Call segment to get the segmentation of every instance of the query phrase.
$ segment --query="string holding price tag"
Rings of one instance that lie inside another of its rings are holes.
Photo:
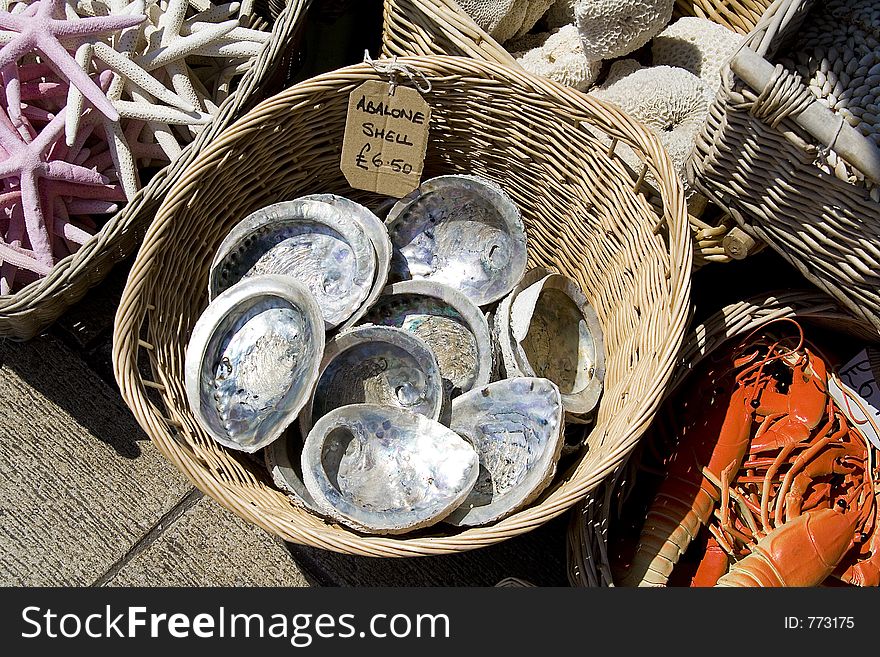
[[[374,68],[391,76],[391,83],[375,80],[367,81],[352,92],[349,101],[340,167],[350,185],[354,188],[400,198],[417,188],[421,181],[430,129],[431,109],[418,90],[398,85],[397,76],[400,70],[409,70],[394,62],[385,65],[370,61]]]

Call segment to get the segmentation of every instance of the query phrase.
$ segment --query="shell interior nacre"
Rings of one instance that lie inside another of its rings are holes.
[[[372,324],[397,327],[418,336],[427,344],[436,357],[448,396],[454,396],[489,382],[492,371],[492,345],[487,322],[478,307],[465,296],[453,288],[427,281],[414,280],[397,283],[389,287],[365,316],[364,321]]]
[[[563,429],[564,425],[561,396],[556,385],[544,378],[522,377],[502,380],[471,391],[453,400],[451,428],[470,441],[479,455],[480,473],[474,488],[463,504],[447,518],[446,522],[460,526],[476,526],[496,521],[512,513],[537,497],[552,480],[564,440]]]
[[[306,441],[302,458],[304,481],[316,502],[332,517],[353,528],[370,533],[397,534],[434,524],[456,508],[473,488],[479,469],[477,456],[472,446],[453,431],[431,419],[398,409],[370,404],[356,404],[335,409],[317,421]]]
[[[304,435],[308,434],[314,422],[336,408],[352,404],[369,403],[398,408],[435,419],[439,419],[444,401],[444,393],[440,369],[432,352],[421,339],[398,328],[382,326],[359,326],[339,334],[329,342],[325,351],[318,380],[310,402],[306,406],[300,418],[300,426]]]
[[[521,215],[516,205],[496,183],[473,176],[442,176],[425,182],[418,189],[395,205],[388,217],[388,229],[394,249],[391,272],[399,279],[422,278],[454,287],[466,295],[479,306],[494,302],[508,293],[522,276],[526,266],[526,237]]]
[[[186,390],[190,405],[202,427],[220,443],[235,449],[252,452],[274,441],[294,419],[307,400],[316,379],[324,344],[324,325],[317,303],[305,287],[293,279],[275,276],[257,276],[234,286],[215,299],[197,322],[188,345],[185,364]]]
[[[238,224],[226,237],[218,250],[211,268],[209,293],[212,298],[233,284],[247,277],[269,274],[290,276],[304,283],[318,301],[328,330],[334,328],[349,319],[366,301],[376,277],[376,250],[358,221],[345,209],[317,200],[299,199],[269,206],[254,213]]]
[[[508,295],[502,299],[493,315],[492,329],[500,359],[501,374],[499,378],[523,376],[524,372],[519,362],[526,359],[523,354],[517,352],[520,345],[515,345],[510,325],[511,321],[511,307],[513,301],[522,290],[547,276],[549,271],[542,267],[536,267],[526,272],[522,278]]]
[[[360,308],[340,326],[343,330],[356,324],[379,297],[386,285],[389,276],[392,253],[392,247],[385,223],[371,210],[356,202],[341,196],[330,194],[316,194],[300,197],[306,200],[314,200],[332,205],[349,214],[357,221],[373,245],[376,258],[376,272],[372,287],[367,297]]]
[[[506,376],[536,376],[550,379],[559,386],[568,419],[573,422],[589,422],[591,413],[597,406],[604,385],[605,367],[604,338],[598,316],[576,283],[561,274],[548,272],[541,267],[526,272],[522,280],[500,304],[493,318],[493,332]]]
[[[560,388],[565,409],[569,414],[582,415],[590,412],[596,407],[603,385],[605,368],[604,341],[598,317],[575,282],[555,272],[524,288],[513,300],[510,309],[510,329],[516,348],[515,353],[521,370],[525,375],[549,378]]]

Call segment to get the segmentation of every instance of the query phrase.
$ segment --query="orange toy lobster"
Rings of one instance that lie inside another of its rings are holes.
[[[707,403],[699,398],[707,382],[695,381],[685,406],[685,421],[665,478],[649,510],[629,572],[624,585],[664,586],[681,555],[705,525],[713,533],[692,584],[698,585],[812,586],[820,583],[837,568],[844,580],[867,585],[880,578],[876,501],[871,448],[836,408],[827,391],[826,361],[804,346],[803,329],[792,320],[786,320],[797,326],[800,338],[793,348],[784,347],[785,340],[751,334],[732,358],[733,367],[722,365],[709,374],[712,393]],[[838,567],[848,554],[853,554],[848,566]],[[737,560],[728,574],[730,560]]]
[[[729,572],[719,579],[716,586],[727,587],[781,587],[810,587],[819,585],[830,575],[854,544],[857,527],[866,520],[865,508],[870,512],[870,505],[862,506],[862,511],[850,512],[847,502],[840,500],[834,509],[823,508],[807,512],[776,528],[759,541],[748,556],[733,564]]]

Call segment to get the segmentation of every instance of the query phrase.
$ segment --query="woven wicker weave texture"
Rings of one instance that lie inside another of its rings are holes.
[[[674,8],[674,16],[695,16],[711,20],[741,34],[747,34],[753,30],[772,1],[771,0],[676,0]]]
[[[465,56],[514,66],[518,65],[507,50],[485,32],[452,0],[384,0],[383,56],[432,55],[444,55]],[[690,220],[695,244],[695,268],[709,262],[729,262],[733,257],[723,242],[735,224],[727,215],[710,224],[698,217],[691,216]]]
[[[789,88],[789,94],[765,93],[763,89],[753,89],[727,68],[722,85],[688,166],[697,188],[721,206],[729,210],[743,229],[775,249],[808,279],[835,297],[841,304],[862,319],[880,328],[880,205],[872,200],[864,187],[849,184],[821,171],[814,163],[820,149],[826,147],[800,127],[784,108],[794,97],[807,92],[797,78],[780,69],[771,82],[774,90]],[[803,20],[810,3],[799,0],[777,0],[748,39],[749,47],[770,62],[776,49],[781,48]]]
[[[755,297],[727,306],[701,324],[690,329],[682,349],[678,368],[667,390],[667,397],[671,396],[692,370],[717,349],[733,338],[745,335],[769,321],[784,317],[790,317],[843,332],[862,342],[871,343],[880,342],[880,337],[873,326],[846,313],[835,300],[820,292],[792,290]],[[630,460],[572,511],[568,530],[567,553],[569,580],[572,586],[591,587],[613,585],[608,552],[608,530],[617,514],[628,487],[635,485],[636,464]]]
[[[358,555],[411,556],[456,552],[493,544],[534,528],[571,508],[625,458],[649,425],[672,371],[688,317],[692,252],[682,187],[659,140],[614,108],[516,69],[465,58],[437,57],[400,60],[426,74],[434,89],[425,95],[433,114],[425,176],[466,171],[498,181],[522,208],[530,239],[530,261],[571,275],[581,286],[602,320],[607,352],[606,388],[586,452],[535,504],[494,525],[459,532],[442,525],[405,538],[369,537],[326,522],[293,504],[270,484],[261,466],[214,443],[198,428],[185,400],[182,371],[187,337],[206,304],[207,274],[215,249],[236,222],[259,207],[310,192],[340,193],[372,205],[382,199],[349,189],[338,167],[349,92],[379,75],[366,64],[350,67],[305,81],[264,102],[223,133],[178,179],[159,211],[134,265],[117,314],[114,336],[114,371],[123,396],[141,425],[165,455],[199,487],[239,515],[290,541]],[[643,153],[662,188],[665,213],[661,219],[616,157],[612,160],[591,131],[601,130]],[[142,352],[150,358],[154,380],[145,382],[137,366]]]
[[[108,219],[96,236],[81,247],[79,251],[57,263],[48,276],[27,286],[14,295],[0,296],[0,336],[21,340],[30,339],[57,319],[64,311],[83,297],[90,288],[101,282],[113,266],[133,253],[137,248],[163,197],[176,179],[215,136],[249,108],[279,88],[283,82],[285,64],[311,0],[289,0],[281,13],[277,13],[279,2],[262,3],[273,23],[272,39],[239,84],[238,88],[221,106],[217,116],[182,153],[175,162],[158,172],[144,188],[118,212]]]

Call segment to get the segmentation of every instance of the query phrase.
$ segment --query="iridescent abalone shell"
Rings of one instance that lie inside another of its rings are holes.
[[[316,380],[324,344],[324,323],[317,302],[306,287],[292,278],[266,275],[251,277],[231,287],[209,304],[195,325],[187,349],[185,361],[185,387],[190,406],[200,425],[216,440],[227,447],[251,453],[273,442],[295,418],[308,399]]]
[[[459,291],[448,286],[424,280],[402,281],[389,286],[364,317],[364,323],[397,327],[414,334],[427,344],[436,357],[448,396],[452,397],[489,382],[492,370],[492,343],[486,318],[475,304]]]
[[[526,268],[526,236],[521,214],[513,200],[496,183],[474,176],[442,176],[427,181],[393,207],[386,221],[393,246],[392,273],[396,280],[422,278],[452,286],[466,295],[478,306],[489,304],[505,296],[521,278]]]
[[[393,407],[429,417],[435,420],[439,419],[445,398],[440,370],[435,357],[427,345],[418,337],[401,329],[383,326],[359,326],[338,334],[327,344],[321,364],[319,377],[312,396],[300,415],[300,427],[303,435],[308,435],[315,421],[336,408],[352,404],[369,403]]]
[[[502,380],[464,394],[452,401],[451,428],[470,442],[478,453],[480,464],[480,474],[473,490],[461,506],[446,518],[447,523],[462,526],[479,526],[502,519],[534,500],[552,480],[564,441],[564,425],[561,395],[555,384],[544,378],[523,377]]]
[[[318,505],[329,515],[345,525],[367,533],[398,534],[435,524],[462,503],[475,484],[479,469],[477,454],[469,443],[447,427],[429,418],[396,408],[371,404],[357,404],[337,408],[318,420],[306,440],[302,455],[303,482]]]
[[[227,235],[216,253],[210,271],[209,294],[212,298],[245,277],[268,274],[289,276],[305,284],[317,300],[322,312],[327,330],[334,329],[347,321],[365,304],[376,279],[376,249],[358,219],[343,208],[315,199],[298,199],[269,206],[248,216]]]

